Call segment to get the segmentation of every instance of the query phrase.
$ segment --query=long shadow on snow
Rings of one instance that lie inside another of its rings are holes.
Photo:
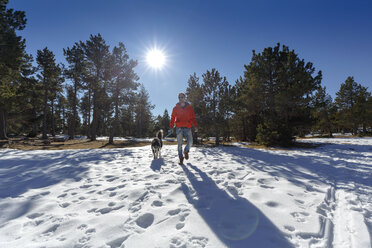
[[[293,247],[284,236],[282,232],[257,208],[247,200],[236,195],[234,199],[228,195],[224,190],[220,189],[212,179],[208,175],[188,162],[187,166],[181,165],[194,189],[197,192],[191,192],[187,185],[183,183],[182,188],[187,200],[193,205],[204,220],[218,237],[227,247],[232,248],[265,247],[266,248]],[[200,176],[202,180],[197,180],[196,173]],[[188,167],[192,168],[196,172],[191,172]],[[197,200],[192,197],[197,193]]]
[[[31,189],[42,188],[57,184],[64,180],[71,179],[69,180],[79,181],[83,178],[91,165],[102,163],[103,161],[108,163],[114,160],[119,156],[124,156],[132,154],[129,150],[88,150],[50,151],[41,151],[37,150],[31,151],[24,151],[12,150],[8,152],[1,152],[3,156],[0,159],[0,198],[13,197],[17,197]]]
[[[282,151],[281,154],[273,153],[269,151],[246,148],[232,147],[227,147],[211,149],[205,149],[201,151],[206,156],[210,156],[217,161],[227,154],[231,155],[231,159],[243,165],[249,166],[252,170],[263,171],[271,175],[285,178],[289,181],[310,191],[317,191],[313,186],[325,183],[331,185],[338,184],[338,188],[351,183],[372,187],[372,167],[368,165],[368,161],[372,161],[372,156],[368,155],[361,156],[361,152],[366,152],[371,150],[371,146],[362,146],[346,144],[330,144],[316,149],[297,149],[303,153],[299,154],[294,150]],[[364,163],[358,163],[352,161],[361,160],[363,157]]]

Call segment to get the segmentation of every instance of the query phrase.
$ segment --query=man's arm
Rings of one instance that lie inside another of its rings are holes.
[[[172,130],[174,128],[175,116],[175,109],[173,108],[171,116],[170,127]]]
[[[196,120],[194,111],[192,107],[191,108],[191,122],[194,127],[194,131],[197,132],[198,132],[198,126]]]

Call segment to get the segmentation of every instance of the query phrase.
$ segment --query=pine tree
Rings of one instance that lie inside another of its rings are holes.
[[[259,119],[259,113],[252,108],[254,103],[250,101],[248,88],[246,86],[242,77],[240,77],[232,88],[231,91],[232,103],[231,105],[233,114],[231,122],[232,122],[232,134],[238,139],[244,141],[252,141],[256,139],[257,133],[257,127]]]
[[[120,42],[118,46],[113,48],[111,59],[111,68],[109,74],[110,81],[109,82],[108,91],[111,97],[113,103],[114,113],[114,121],[110,135],[109,143],[113,144],[113,137],[117,135],[117,130],[119,130],[119,119],[120,111],[119,113],[120,106],[129,104],[130,98],[130,92],[136,90],[138,86],[137,80],[139,79],[134,71],[134,67],[137,66],[137,61],[130,60],[125,47],[123,43]]]
[[[261,143],[267,145],[289,145],[293,140],[295,135],[299,134],[299,130],[305,129],[309,128],[309,123],[311,119],[311,110],[310,105],[314,91],[319,87],[322,76],[320,71],[314,76],[315,70],[310,62],[306,63],[298,57],[293,50],[291,51],[284,45],[280,51],[280,44],[273,48],[265,48],[263,52],[258,54],[253,51],[252,60],[249,65],[245,67],[244,77],[241,83],[241,92],[240,101],[244,101],[246,115],[253,118],[257,131],[256,140]]]
[[[90,93],[89,89],[83,96],[81,99],[79,106],[79,109],[82,115],[83,122],[82,127],[82,133],[83,135],[87,135],[89,137],[90,130],[89,127],[90,123],[91,107],[90,101],[91,101]],[[72,92],[71,94],[73,94]]]
[[[371,94],[367,90],[367,88],[355,82],[353,77],[348,77],[345,82],[341,84],[340,89],[336,94],[335,102],[338,108],[337,119],[339,124],[344,131],[352,130],[353,134],[357,134],[358,132],[359,125],[365,125],[366,120],[368,119],[367,114],[367,103],[368,99]]]
[[[152,130],[150,127],[152,116],[151,111],[154,107],[149,101],[149,96],[147,91],[143,85],[141,85],[140,88],[139,92],[137,95],[137,97],[135,109],[135,121],[137,129],[137,137],[144,137],[150,134],[150,130]]]
[[[53,137],[54,135],[54,101],[58,93],[61,89],[61,84],[64,80],[61,75],[62,71],[60,67],[55,63],[55,58],[53,52],[46,47],[42,50],[37,50],[37,56],[36,60],[38,65],[39,74],[38,75],[39,80],[43,83],[43,97],[44,101],[43,120],[43,133],[42,138],[47,140],[47,113],[51,112],[50,116],[52,121],[51,128]],[[49,101],[50,103],[51,109],[49,109]]]
[[[78,113],[77,109],[78,101],[78,92],[84,88],[84,76],[86,72],[86,62],[83,49],[79,43],[75,43],[72,48],[63,49],[66,60],[68,63],[68,69],[65,70],[66,77],[72,80],[72,91],[70,96],[71,102],[70,106],[72,111],[72,115],[70,116],[68,128],[69,139],[74,139],[76,128],[76,121],[78,118]]]
[[[25,11],[15,11],[12,9],[7,9],[8,0],[0,0],[0,139],[7,139],[8,114],[14,106],[13,103],[17,95],[16,94],[18,85],[13,81],[20,77],[20,72],[25,54],[25,40],[16,34],[16,30],[23,30],[26,24]]]
[[[372,98],[371,93],[366,103],[366,123],[364,127],[362,128],[366,129],[363,131],[366,133],[372,134]]]
[[[99,120],[101,119],[100,114],[100,109],[102,109],[102,104],[104,96],[103,93],[105,93],[104,85],[106,74],[106,69],[107,63],[110,57],[109,47],[104,40],[100,34],[96,35],[91,35],[89,41],[88,39],[85,43],[81,42],[79,44],[83,49],[86,60],[86,74],[84,80],[87,84],[89,95],[89,100],[91,96],[93,108],[93,118],[92,123],[90,129],[90,138],[92,141],[96,140],[98,130]]]
[[[59,93],[57,96],[56,101],[56,108],[55,112],[56,120],[56,129],[58,133],[66,133],[66,127],[68,127],[67,123],[64,121],[69,119],[67,114],[68,112],[67,110],[69,106],[68,102],[68,98],[65,97],[63,93]]]
[[[204,128],[199,129],[199,134],[207,131],[207,127],[210,123],[210,118],[209,120],[206,116],[207,112],[206,108],[206,104],[204,100],[204,95],[202,87],[200,83],[199,82],[199,76],[198,78],[195,72],[194,74],[189,76],[188,82],[188,86],[186,90],[186,93],[187,99],[193,108],[195,113],[195,116],[199,126]]]
[[[204,101],[206,105],[207,115],[212,123],[213,129],[213,133],[216,139],[215,143],[218,147],[219,143],[220,131],[220,127],[219,123],[224,122],[224,117],[221,111],[221,92],[224,86],[225,88],[227,84],[226,77],[222,78],[217,70],[214,67],[211,71],[207,70],[207,72],[202,75],[204,84],[202,86],[203,91]]]
[[[226,81],[224,81],[221,85],[219,95],[220,93],[219,114],[220,118],[219,119],[219,124],[221,128],[224,140],[226,141],[230,141],[231,134],[230,125],[233,112],[233,87]]]
[[[166,108],[161,119],[160,128],[163,129],[164,133],[167,134],[170,126],[170,117],[167,109]]]
[[[132,93],[128,104],[127,105],[122,107],[120,113],[121,111],[121,126],[123,131],[123,135],[126,136],[135,136],[136,134],[135,113],[136,102],[136,98],[134,93]]]
[[[313,100],[313,116],[315,120],[315,122],[312,128],[314,133],[315,132],[319,132],[322,134],[327,133],[329,137],[332,137],[332,125],[334,125],[334,120],[332,120],[332,114],[334,110],[334,107],[332,99],[330,95],[326,93],[326,87],[320,87],[316,93]]]
[[[39,132],[40,123],[41,123],[43,105],[41,96],[42,94],[42,85],[34,76],[36,69],[32,64],[33,62],[33,57],[30,55],[25,55],[24,60],[21,71],[21,77],[17,79],[19,82],[19,86],[17,90],[17,96],[14,102],[16,106],[14,110],[15,110],[16,114],[14,114],[15,118],[10,126],[14,133],[22,133],[27,135],[31,137],[35,137]],[[21,127],[14,131],[16,125],[20,125]]]

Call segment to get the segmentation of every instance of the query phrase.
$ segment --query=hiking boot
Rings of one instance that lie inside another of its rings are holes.
[[[182,158],[184,157],[180,158],[179,165],[183,165],[183,162],[184,158]]]
[[[189,158],[188,152],[185,151],[184,154],[186,160],[190,159]]]

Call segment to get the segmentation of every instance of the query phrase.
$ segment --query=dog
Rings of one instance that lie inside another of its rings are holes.
[[[158,131],[155,138],[152,140],[151,147],[154,158],[155,159],[161,158],[161,151],[163,144],[163,140],[162,142],[163,136],[163,131],[162,129]]]

